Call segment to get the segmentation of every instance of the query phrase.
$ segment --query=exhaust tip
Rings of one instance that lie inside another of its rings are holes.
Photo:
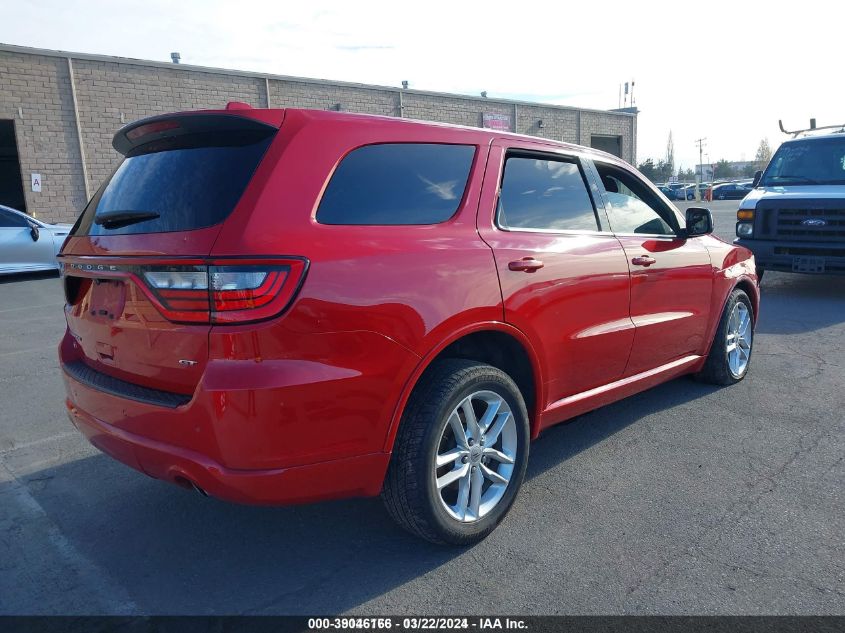
[[[209,496],[207,492],[191,480],[183,476],[176,475],[173,480],[175,484],[186,489],[194,491],[205,497]]]

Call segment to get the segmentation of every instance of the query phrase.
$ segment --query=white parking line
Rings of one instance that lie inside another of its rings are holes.
[[[32,447],[55,441],[60,441],[67,438],[74,437],[78,437],[79,433],[75,431],[70,431],[35,440],[14,445],[1,451],[0,450],[0,455],[4,455],[18,450]]]
[[[58,340],[55,344],[48,347],[31,348],[20,350],[10,351],[4,352],[0,352],[0,357],[9,356],[24,353],[47,351],[51,350],[55,351],[58,347]]]
[[[62,308],[64,304],[47,304],[49,305],[31,306],[22,306],[14,308],[9,308],[0,310],[0,314],[8,312],[18,311],[25,310],[33,310],[45,308]]]

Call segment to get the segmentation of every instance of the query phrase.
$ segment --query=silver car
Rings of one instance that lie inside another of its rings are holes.
[[[54,270],[58,270],[59,266],[56,257],[66,237],[72,228],[72,224],[47,224],[12,208],[0,205],[0,275],[14,273]]]

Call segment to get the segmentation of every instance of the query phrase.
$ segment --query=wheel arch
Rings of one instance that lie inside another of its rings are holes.
[[[721,298],[718,312],[715,313],[708,329],[706,348],[703,353],[702,364],[710,352],[716,332],[728,301],[732,293],[737,289],[743,290],[748,296],[752,305],[752,318],[755,329],[757,322],[760,298],[758,286],[752,278],[748,275],[741,275],[734,280],[733,283],[727,286],[727,290]]]
[[[405,383],[391,419],[384,447],[385,452],[392,451],[404,411],[411,394],[425,372],[437,361],[444,358],[463,358],[488,363],[504,371],[516,382],[525,401],[528,412],[532,440],[540,433],[540,414],[544,400],[542,372],[536,352],[527,337],[518,329],[503,322],[486,322],[463,328],[442,341],[425,355]]]

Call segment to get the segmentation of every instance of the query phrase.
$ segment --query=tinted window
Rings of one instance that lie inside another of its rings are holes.
[[[646,185],[627,171],[597,162],[596,167],[601,178],[609,205],[609,221],[614,232],[662,235],[675,235],[672,225],[671,211],[667,209]]]
[[[143,147],[126,158],[88,205],[73,233],[81,235],[109,235],[181,231],[208,227],[223,221],[235,207],[271,140],[267,132],[226,132],[173,138],[157,144],[154,151],[144,152]],[[96,222],[122,212],[133,214],[145,213],[158,216],[125,225]]]
[[[845,138],[840,135],[823,138],[784,143],[775,154],[766,170],[762,185],[769,186],[828,184],[845,184]]]
[[[29,226],[25,218],[13,213],[0,209],[0,227],[6,227],[4,228],[13,227],[19,228],[21,227],[26,228]]]
[[[599,230],[594,208],[578,164],[574,161],[541,159],[528,157],[509,157],[506,161],[498,208],[498,223],[501,228],[559,230]]]
[[[333,175],[319,206],[316,217],[322,224],[372,225],[403,225],[439,223],[449,219],[457,210],[463,196],[475,150],[475,146],[432,144],[382,144],[362,147],[353,151],[343,159]]]

